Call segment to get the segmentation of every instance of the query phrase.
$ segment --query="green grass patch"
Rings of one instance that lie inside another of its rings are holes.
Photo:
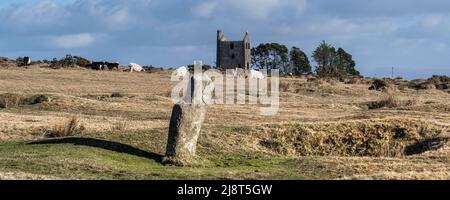
[[[129,180],[140,179],[151,180],[166,179],[315,179],[321,176],[305,176],[302,172],[306,166],[293,164],[292,158],[276,157],[253,157],[234,155],[199,155],[203,158],[208,160],[213,165],[205,167],[179,167],[165,166],[160,163],[160,154],[142,150],[125,144],[89,138],[61,138],[30,143],[22,142],[6,142],[0,143],[0,172],[18,172],[61,179],[125,179]]]

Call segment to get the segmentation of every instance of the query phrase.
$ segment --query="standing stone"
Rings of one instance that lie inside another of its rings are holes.
[[[195,69],[198,74],[194,74],[189,83],[187,94],[183,100],[174,105],[169,127],[169,133],[165,156],[163,160],[163,164],[171,164],[180,166],[193,165],[195,164],[196,147],[202,125],[204,121],[206,113],[206,104],[205,100],[211,95],[210,91],[212,91],[212,81],[202,73],[201,62],[195,62]]]

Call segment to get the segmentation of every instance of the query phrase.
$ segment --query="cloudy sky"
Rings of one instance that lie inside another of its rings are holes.
[[[390,76],[391,68],[395,67],[396,75],[408,78],[426,78],[433,74],[441,74],[450,75],[450,0],[374,0],[370,1],[352,0],[1,0],[0,5],[0,56],[15,57],[29,55],[36,59],[62,57],[66,54],[80,55],[97,60],[117,61],[122,63],[137,62],[145,65],[168,66],[179,66],[192,63],[194,59],[200,59],[209,64],[214,64],[216,29],[223,29],[228,39],[241,39],[245,30],[250,32],[253,45],[268,42],[277,42],[302,48],[309,55],[321,41],[325,40],[337,47],[342,47],[354,55],[359,70],[366,76]]]

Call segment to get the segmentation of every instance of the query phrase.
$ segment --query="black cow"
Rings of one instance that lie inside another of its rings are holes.
[[[24,57],[23,60],[23,66],[30,66],[32,61],[31,62],[31,58],[29,57]]]
[[[105,62],[105,64],[109,70],[119,70],[119,63],[113,63]]]
[[[92,62],[91,67],[91,69],[96,70],[103,70],[107,67],[106,66],[105,62]]]

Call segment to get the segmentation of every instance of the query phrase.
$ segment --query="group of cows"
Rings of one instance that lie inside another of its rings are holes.
[[[90,66],[91,69],[96,70],[119,70],[120,66],[120,64],[116,62],[115,63],[105,62],[92,62]],[[251,79],[256,79],[260,80],[265,78],[264,74],[259,71],[253,70],[246,70],[245,73],[245,77],[247,77]],[[129,63],[128,67],[130,72],[141,72],[146,70],[140,65],[135,63]],[[176,69],[175,72],[177,77],[183,77],[187,75],[188,73],[188,68],[184,66],[181,67]],[[31,65],[31,58],[29,57],[24,57],[23,61],[23,65],[27,66]],[[241,75],[238,73],[239,69],[235,69],[234,72],[234,76],[236,77]]]
[[[233,69],[233,76],[236,77],[245,77],[250,79],[254,79],[261,80],[265,78],[264,74],[262,72],[251,69],[252,70]],[[174,73],[176,77],[184,77],[189,74],[187,73],[189,72],[187,67],[183,66],[175,70]],[[239,73],[239,72],[243,72],[244,73]]]
[[[91,67],[91,69],[96,70],[119,70],[120,65],[119,63],[101,62],[92,62]],[[140,72],[144,71],[144,68],[140,65],[135,63],[131,63],[128,66],[128,70],[129,68],[130,72]]]
[[[99,62],[93,62],[92,65],[92,69],[97,70],[118,70],[119,68],[119,63]],[[258,71],[251,69],[253,70],[248,70],[244,71],[244,77],[247,77],[251,79],[256,79],[260,80],[265,78],[264,74],[262,72]],[[188,73],[189,71],[187,67],[183,66],[178,68],[174,72],[177,77],[184,77],[189,74]],[[130,63],[128,66],[129,71],[132,72],[142,72],[146,70],[140,65],[135,63],[134,63]],[[241,75],[242,77],[242,73],[238,73],[239,69],[235,69],[234,72],[234,76],[236,77]]]
[[[93,69],[99,70],[103,70],[107,69],[111,70],[115,70],[119,69],[119,63],[98,62],[93,62],[93,66],[97,66]],[[244,75],[242,76],[252,79],[256,79],[260,80],[265,78],[264,74],[262,72],[251,69],[252,70],[248,70],[244,71]],[[189,74],[188,73],[189,71],[187,67],[183,66],[178,68],[174,71],[174,72],[177,77],[184,77]],[[135,63],[130,63],[128,66],[130,72],[142,72],[146,70],[140,65]],[[240,76],[242,75],[238,73],[239,69],[235,69],[234,71],[234,75],[235,77]]]
[[[96,70],[119,70],[119,68],[120,64],[118,63],[102,62],[92,62],[91,67],[91,69]]]

